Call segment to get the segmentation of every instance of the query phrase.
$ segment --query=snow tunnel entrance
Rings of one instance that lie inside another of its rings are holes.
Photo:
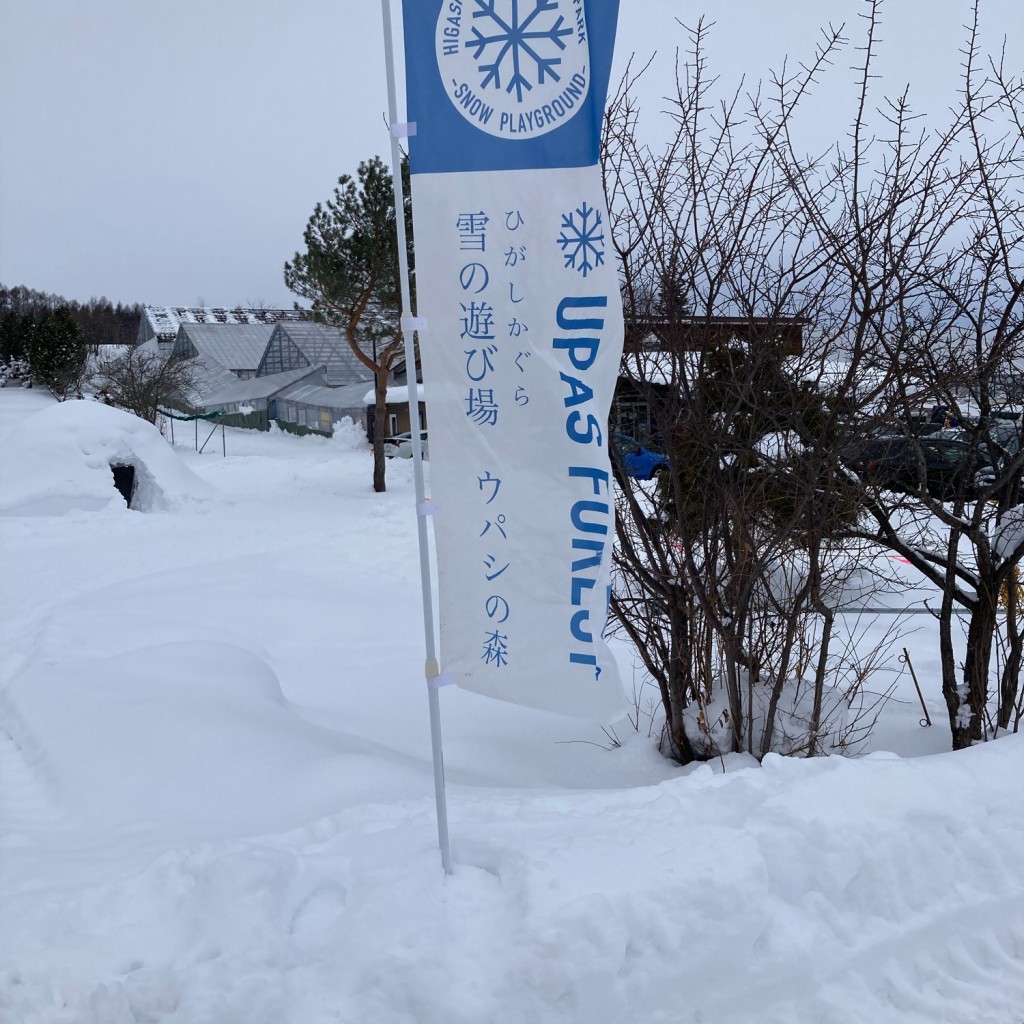
[[[135,483],[135,467],[131,465],[117,464],[112,464],[111,468],[115,487],[125,500],[127,506],[131,510]]]

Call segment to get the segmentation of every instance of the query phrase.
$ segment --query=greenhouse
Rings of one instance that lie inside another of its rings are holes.
[[[301,367],[281,373],[236,381],[209,394],[202,400],[202,407],[207,412],[218,412],[222,414],[221,422],[227,425],[267,430],[272,416],[269,409],[272,399],[282,390],[300,380],[308,378],[320,380],[318,369]]]
[[[305,378],[279,391],[270,401],[268,414],[281,428],[297,433],[317,432],[329,436],[333,433],[333,425],[347,416],[366,429],[366,409],[363,399],[366,388],[366,381],[339,387],[333,387]]]
[[[255,358],[251,350],[246,353],[246,362],[253,367],[252,376],[210,388],[200,404],[208,412],[219,412],[225,424],[267,430],[273,420],[283,429],[300,434],[312,432],[331,436],[334,424],[348,416],[366,430],[367,418],[364,397],[367,387],[372,385],[372,374],[351,349],[341,331],[326,325],[307,322],[282,322],[273,326],[247,325],[268,332],[264,346]]]

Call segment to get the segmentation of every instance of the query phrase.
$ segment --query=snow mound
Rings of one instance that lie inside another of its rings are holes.
[[[331,802],[325,781],[341,773],[345,759],[359,754],[341,735],[301,718],[284,697],[276,673],[259,655],[233,644],[196,641],[149,646],[110,657],[43,665],[13,682],[4,692],[5,706],[16,722],[14,740],[24,750],[45,750],[45,775],[49,800],[106,829],[130,824],[139,827],[165,819],[168,811],[192,829],[219,831],[226,808],[267,812],[268,803],[282,809],[283,820],[322,812],[320,801]],[[26,807],[33,793],[25,792],[17,802]]]
[[[129,413],[93,401],[81,400],[54,404],[26,418],[0,440],[0,515],[59,516],[73,510],[127,509],[126,500],[114,485],[113,466],[129,466],[135,469],[131,508],[140,511],[162,511],[188,500],[198,500],[212,496],[213,488],[190,471],[153,425]]]
[[[334,423],[332,428],[333,432],[332,439],[335,446],[345,451],[365,451],[368,447],[366,431],[362,425],[357,423],[350,417],[346,416],[339,421]]]

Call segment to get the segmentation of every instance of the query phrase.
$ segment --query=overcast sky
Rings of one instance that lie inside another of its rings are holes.
[[[328,197],[338,176],[374,152],[387,156],[386,95],[380,5],[373,0],[0,0],[0,283],[24,285],[82,300],[92,296],[161,305],[291,305],[293,298],[283,286],[282,265],[294,253],[315,202]],[[845,22],[854,41],[859,41],[861,0],[729,0],[621,0],[617,61],[620,71],[630,53],[660,55],[640,94],[650,116],[644,129],[652,140],[659,138],[658,97],[671,89],[673,49],[686,41],[674,18],[694,23],[704,10],[717,22],[712,38],[713,68],[725,82],[754,81],[784,60],[810,56],[823,24]],[[956,95],[958,55],[970,6],[961,0],[889,0],[884,14],[882,71],[887,92],[911,82],[917,108],[939,117]],[[809,131],[823,139],[840,137],[853,107],[848,67],[857,57],[852,46],[818,90]],[[1019,0],[983,0],[983,43],[992,50],[1009,34],[1009,67],[1024,69],[1024,7]]]

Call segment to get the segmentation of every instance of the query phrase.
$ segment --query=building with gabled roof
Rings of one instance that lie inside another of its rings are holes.
[[[408,375],[404,373],[396,374],[386,391],[384,430],[386,437],[411,431],[410,398],[410,387],[408,383]],[[376,427],[375,389],[371,387],[362,398],[366,408],[367,431],[369,438],[373,440]],[[422,381],[418,381],[418,403],[421,427],[427,427],[427,411],[424,399],[424,387]]]
[[[783,315],[766,317],[742,316],[652,315],[627,317],[623,356],[609,420],[614,430],[634,437],[646,443],[662,433],[650,403],[651,392],[661,389],[677,390],[682,386],[680,366],[693,365],[701,353],[738,346],[771,347],[781,358],[799,356],[803,351],[804,332],[812,323],[807,317]]]
[[[373,381],[372,372],[355,356],[340,330],[322,324],[287,322],[268,327],[261,325],[240,325],[234,328],[222,325],[181,325],[174,357],[190,358],[185,341],[194,337],[200,349],[209,335],[211,346],[230,331],[270,329],[271,335],[262,350],[250,379],[242,379],[208,392],[201,403],[208,412],[220,412],[228,424],[266,429],[273,420],[282,428],[299,433],[312,432],[331,435],[334,424],[348,416],[366,428],[367,420],[363,396]]]
[[[239,380],[210,392],[202,400],[203,411],[221,413],[221,423],[266,430],[273,420],[283,429],[297,433],[314,432],[330,436],[336,423],[348,417],[366,429],[366,409],[364,400],[367,384],[365,380],[341,385],[327,386],[322,367],[299,367],[245,380]]]

